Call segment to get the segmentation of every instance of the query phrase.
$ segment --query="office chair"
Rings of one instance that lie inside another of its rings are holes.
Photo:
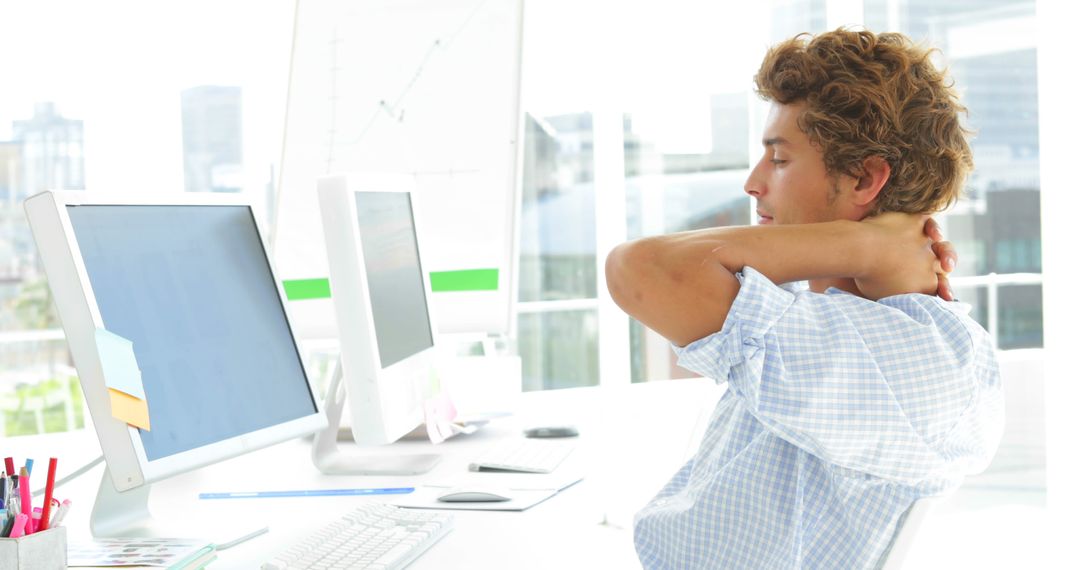
[[[880,570],[901,570],[905,559],[917,534],[930,512],[946,499],[942,497],[925,497],[914,502],[901,518],[898,527],[888,548],[883,555],[877,567]]]

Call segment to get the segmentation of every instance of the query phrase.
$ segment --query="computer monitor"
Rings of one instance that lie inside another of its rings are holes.
[[[147,506],[151,482],[322,429],[327,423],[296,346],[283,293],[265,252],[263,236],[249,202],[239,195],[203,194],[116,196],[75,190],[40,193],[26,200],[25,208],[107,465],[90,522],[95,536],[154,534]],[[115,356],[101,348],[102,331],[130,341],[149,416],[149,430],[137,428],[113,416],[118,413],[110,389],[117,381]]]
[[[340,336],[340,377],[331,382],[326,405],[331,427],[327,439],[316,441],[314,456],[316,466],[328,473],[418,473],[431,468],[438,455],[404,456],[370,453],[348,456],[333,449],[340,409],[338,380],[344,385],[352,421],[353,440],[362,446],[392,443],[424,422],[424,400],[434,395],[436,368],[435,327],[431,313],[429,277],[423,266],[411,191],[415,185],[409,175],[369,173],[322,177],[318,182],[318,195],[330,272],[330,289]]]

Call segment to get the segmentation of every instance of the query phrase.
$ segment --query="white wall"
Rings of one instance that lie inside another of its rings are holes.
[[[1080,307],[1075,289],[1080,259],[1076,252],[1080,239],[1077,234],[1076,217],[1080,209],[1080,181],[1075,172],[1078,125],[1077,111],[1080,86],[1076,72],[1075,49],[1075,29],[1080,11],[1073,3],[1056,0],[1038,0],[1037,9],[1040,29],[1038,55],[1043,266],[1044,282],[1044,333],[1046,353],[1047,441],[1048,505],[1052,519],[1052,544],[1070,559],[1075,559],[1075,539],[1076,519],[1080,511],[1080,454],[1076,439],[1080,432],[1080,385],[1076,359]]]

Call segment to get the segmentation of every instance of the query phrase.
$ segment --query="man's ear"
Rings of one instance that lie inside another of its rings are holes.
[[[882,189],[888,181],[891,174],[891,167],[883,158],[876,156],[870,156],[863,161],[864,173],[857,181],[853,192],[855,204],[859,206],[869,206],[877,197]]]

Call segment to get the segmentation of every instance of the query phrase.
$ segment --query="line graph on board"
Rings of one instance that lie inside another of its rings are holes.
[[[424,263],[434,272],[493,269],[499,274],[498,291],[443,294],[435,299],[442,329],[505,331],[509,322],[520,127],[521,0],[429,0],[356,2],[340,0],[298,4],[274,241],[275,263],[286,279],[320,278],[328,273],[319,228],[314,185],[317,177],[332,173],[386,171],[413,174],[418,187],[416,206],[429,223],[421,232],[433,236]]]

